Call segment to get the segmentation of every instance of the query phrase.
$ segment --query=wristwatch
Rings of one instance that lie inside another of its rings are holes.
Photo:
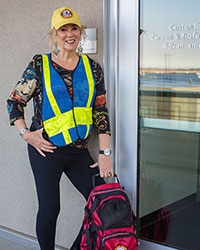
[[[29,129],[26,127],[24,129],[23,127],[20,131],[20,136],[23,137],[24,133]]]
[[[105,149],[103,150],[99,150],[99,154],[104,154],[105,156],[109,156],[111,154],[111,150],[109,149]]]

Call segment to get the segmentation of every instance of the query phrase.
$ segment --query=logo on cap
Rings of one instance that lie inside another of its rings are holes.
[[[68,9],[66,9],[61,12],[61,16],[64,18],[71,18],[73,16],[72,12]]]
[[[127,248],[123,246],[118,246],[113,250],[127,250]]]

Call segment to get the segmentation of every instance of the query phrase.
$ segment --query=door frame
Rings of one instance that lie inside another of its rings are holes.
[[[120,181],[125,188],[128,194],[134,210],[137,214],[137,190],[138,180],[137,176],[138,156],[138,98],[139,94],[138,87],[138,74],[139,60],[138,56],[139,46],[139,0],[104,0],[104,64],[105,80],[107,92],[112,133],[111,145],[113,153],[113,162],[116,172],[119,177]],[[165,250],[176,249],[169,247],[139,239],[139,244],[138,249],[145,250]]]

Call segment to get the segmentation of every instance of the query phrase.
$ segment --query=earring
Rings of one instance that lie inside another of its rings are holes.
[[[52,46],[52,52],[55,58],[58,58],[58,55],[60,51],[58,47],[58,43],[56,41]]]
[[[79,43],[77,50],[78,50],[78,54],[81,55],[83,52],[83,48],[80,40]]]

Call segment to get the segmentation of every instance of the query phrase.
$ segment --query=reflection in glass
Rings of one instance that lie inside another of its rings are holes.
[[[142,0],[140,5],[141,29],[145,31],[140,35],[140,54],[139,97],[139,195],[138,214],[139,220],[138,231],[141,238],[180,249],[193,250],[200,250],[200,215],[200,160],[199,156],[200,148],[200,139],[199,135],[200,129],[200,67],[199,63],[200,53],[200,26],[197,6],[200,7],[200,2],[183,0],[159,1],[154,0],[148,1]],[[187,12],[189,8],[192,15]]]

